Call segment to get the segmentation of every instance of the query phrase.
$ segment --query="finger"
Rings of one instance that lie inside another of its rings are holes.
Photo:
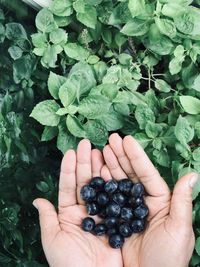
[[[50,245],[59,231],[61,230],[60,227],[57,214],[55,209],[54,207],[48,200],[39,198],[33,201],[33,205],[37,208],[39,213],[39,217],[41,232],[41,236],[43,245]]]
[[[184,225],[191,226],[192,224],[192,190],[195,184],[198,180],[198,174],[194,173],[190,173],[185,175],[181,178],[178,181],[175,186],[172,197],[170,215],[173,221],[179,223],[179,221],[181,225],[186,224]]]
[[[127,177],[126,173],[123,170],[119,164],[117,158],[111,148],[110,145],[106,145],[103,150],[103,153],[104,159],[109,170],[113,178],[116,178],[114,179],[119,180]]]
[[[123,144],[125,152],[127,155],[130,161],[132,166],[140,181],[143,183],[148,194],[156,197],[161,196],[168,194],[169,194],[169,189],[166,183],[152,163],[147,155],[141,146],[131,135],[127,136],[123,139]]]
[[[59,185],[59,193],[58,200],[59,208],[62,208],[77,204],[76,193],[76,176],[75,172],[76,168],[76,155],[75,151],[71,150],[68,150],[65,154],[62,160],[61,167]]]
[[[112,180],[112,176],[107,166],[105,165],[104,165],[101,170],[101,177],[106,181],[110,180],[111,178]]]
[[[115,133],[111,135],[110,134],[109,140],[109,144],[111,148],[116,156],[121,167],[130,179],[131,179],[135,182],[139,181],[138,180],[137,176],[133,169],[131,164],[126,154],[125,153],[123,146],[123,141],[121,137],[116,133]]]
[[[103,156],[100,150],[96,149],[93,149],[91,153],[92,153],[92,177],[100,176],[101,170],[104,164],[104,161]]]
[[[79,204],[84,204],[84,202],[80,197],[80,191],[82,187],[90,181],[92,175],[91,164],[91,144],[89,140],[88,139],[84,139],[80,141],[77,148],[77,166],[76,170],[77,178],[77,200]]]

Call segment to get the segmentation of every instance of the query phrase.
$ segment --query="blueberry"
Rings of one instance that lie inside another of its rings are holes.
[[[81,198],[85,201],[87,201],[85,202],[91,201],[95,199],[96,193],[95,189],[88,185],[84,185],[81,189],[80,194]]]
[[[130,197],[128,202],[132,207],[136,207],[142,204],[143,202],[143,198],[141,197],[134,198],[136,197],[134,197]]]
[[[99,205],[104,206],[109,202],[109,197],[107,193],[105,192],[100,192],[97,196],[97,202]]]
[[[95,222],[94,219],[90,218],[91,217],[87,217],[83,219],[82,224],[83,225],[81,225],[83,230],[86,231],[91,232],[95,226]]]
[[[129,224],[127,223],[122,223],[119,227],[119,231],[122,236],[126,237],[130,237],[132,234],[132,230]]]
[[[104,224],[105,224],[107,228],[112,228],[118,225],[119,219],[115,217],[107,217],[106,219],[105,217]]]
[[[129,195],[130,192],[134,184],[133,183],[130,179],[123,179],[119,181],[119,190],[123,193]]]
[[[105,182],[103,178],[99,177],[94,177],[91,179],[90,186],[96,189],[97,190],[102,190],[104,188]]]
[[[88,214],[91,215],[97,215],[99,211],[99,207],[97,203],[95,202],[90,202],[92,203],[87,203],[86,207],[87,209]]]
[[[134,211],[134,214],[136,218],[141,219],[145,218],[147,216],[149,212],[148,208],[145,204],[141,204],[141,205],[137,207]]]
[[[134,233],[138,233],[142,232],[145,228],[145,225],[144,220],[139,220],[140,219],[136,220],[133,220],[131,223],[131,228],[133,232]]]
[[[116,234],[120,233],[119,232],[117,228],[111,228],[107,230],[106,234],[109,236]]]
[[[93,230],[93,233],[98,236],[101,236],[105,234],[107,229],[106,228],[105,224],[99,223],[101,224],[96,224]]]
[[[124,206],[125,202],[126,204],[127,198],[124,194],[123,194],[119,192],[114,194],[112,200],[113,198],[113,201],[121,206]]]
[[[112,248],[121,248],[123,246],[124,242],[124,237],[119,234],[114,234],[110,236],[109,239],[109,243]]]
[[[134,185],[131,190],[131,195],[135,197],[135,198],[140,197],[143,195],[144,195],[144,187],[142,183],[138,183],[134,184]]]
[[[99,217],[103,219],[107,217],[106,208],[103,208],[103,210],[102,208],[98,214]]]
[[[123,207],[121,210],[121,217],[124,221],[128,221],[132,219],[133,217],[133,212],[132,208],[127,207]]]
[[[118,204],[114,202],[110,202],[106,209],[107,216],[112,217],[112,216],[115,217],[119,216],[120,214],[121,209],[119,205]]]
[[[109,180],[108,183],[107,181],[104,187],[104,190],[108,193],[112,194],[113,193],[117,190],[118,186],[118,184],[116,180],[112,179],[113,180]]]

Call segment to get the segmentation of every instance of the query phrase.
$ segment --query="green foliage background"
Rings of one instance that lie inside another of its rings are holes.
[[[38,13],[31,10],[20,1],[12,1],[0,0],[0,179],[0,239],[4,242],[0,243],[0,266],[47,266],[41,247],[37,213],[32,206],[32,200],[39,196],[48,198],[56,205],[59,168],[62,155],[68,148],[75,148],[80,139],[85,137],[90,139],[94,147],[102,148],[106,144],[109,134],[116,131],[122,136],[131,134],[138,140],[172,189],[179,176],[191,171],[200,172],[200,73],[199,69],[200,57],[200,2],[187,0],[161,0],[157,1],[131,0],[116,1],[106,0],[54,0],[50,7],[43,9]],[[199,202],[200,182],[194,190],[194,204],[193,219],[195,234],[197,239],[196,246],[190,266],[200,265],[200,206]]]

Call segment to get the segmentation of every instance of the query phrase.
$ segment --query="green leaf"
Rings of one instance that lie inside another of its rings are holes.
[[[23,26],[22,25],[18,23],[12,23],[14,22],[6,24],[6,37],[10,40],[14,41],[22,39],[27,39],[27,35],[25,30]]]
[[[200,237],[198,237],[195,244],[195,249],[198,255],[200,256]]]
[[[73,6],[74,10],[78,13],[84,13],[85,11],[85,1],[83,0],[76,0],[73,4]]]
[[[196,91],[200,92],[200,73],[195,79],[193,85],[192,84],[192,89],[196,90]]]
[[[190,96],[180,96],[179,98],[182,106],[185,112],[186,112],[190,114],[200,114],[200,100],[194,97]]]
[[[56,127],[45,126],[45,127],[42,134],[41,139],[41,141],[48,141],[52,140],[56,135],[57,137],[58,132],[58,128]]]
[[[68,129],[71,134],[77,137],[84,138],[86,137],[86,135],[83,127],[77,117],[69,115],[67,117],[66,124]]]
[[[170,159],[168,154],[166,150],[162,149],[163,150],[155,150],[154,149],[153,154],[157,163],[162,166],[165,167],[169,167],[170,165]]]
[[[132,17],[135,17],[139,15],[144,11],[145,7],[145,0],[129,0],[128,7],[132,15]]]
[[[105,96],[111,101],[117,96],[119,89],[119,87],[115,84],[102,84],[98,86],[98,89],[102,91],[100,92]]]
[[[196,134],[199,139],[200,137],[200,122],[196,122],[195,125],[194,129],[195,127],[195,130]]]
[[[177,33],[176,28],[173,21],[169,19],[159,18],[155,18],[155,22],[159,29],[161,33],[171,38],[172,40],[176,35]]]
[[[38,190],[44,193],[48,192],[50,188],[49,188],[48,184],[44,181],[42,181],[38,183],[37,182],[36,186]]]
[[[128,104],[124,103],[114,103],[113,106],[115,111],[122,115],[127,116],[131,115],[130,114],[130,109]]]
[[[64,50],[67,56],[74,59],[81,61],[85,61],[88,57],[89,55],[89,51],[81,46],[75,43],[68,43],[64,46]]]
[[[58,16],[65,17],[69,16],[73,13],[72,2],[73,1],[67,0],[61,0],[63,1],[57,0],[53,0],[55,1],[52,1],[49,7],[49,8],[52,12],[54,14]]]
[[[49,45],[45,50],[43,56],[41,60],[42,65],[47,68],[52,67],[50,68],[54,68],[56,67],[57,55],[62,51],[57,51],[57,49],[56,45]]]
[[[8,51],[10,55],[14,60],[18,59],[22,56],[23,52],[23,51],[20,47],[16,46],[11,46],[8,50]]]
[[[187,120],[188,119],[186,119],[180,115],[175,126],[175,134],[176,138],[180,141],[181,144],[186,144],[192,140],[194,136],[194,129],[192,128]]]
[[[36,26],[40,31],[44,33],[48,33],[56,29],[57,27],[56,23],[55,23],[53,15],[50,11],[49,9],[45,8],[40,11],[39,12],[36,17]]]
[[[57,139],[57,147],[64,155],[66,151],[70,149],[76,149],[77,147],[77,142],[78,144],[77,138],[72,135],[67,129],[66,125],[60,124],[58,125],[59,131],[59,133]]]
[[[195,149],[194,148],[193,154],[192,152],[193,158],[195,161],[200,161],[200,147],[199,147]]]
[[[145,130],[146,133],[149,138],[153,138],[157,137],[159,133],[160,133],[163,127],[159,124],[153,123],[155,122],[148,121],[146,125]]]
[[[161,79],[156,79],[155,82],[155,86],[159,91],[167,93],[171,91],[172,88],[171,87],[167,82]]]
[[[60,29],[57,29],[51,32],[49,38],[50,36],[50,41],[55,44],[66,43],[68,38],[68,35],[65,30],[58,28]]]
[[[170,73],[173,75],[177,74],[181,71],[182,67],[182,64],[185,58],[184,56],[181,58],[174,57],[171,61],[170,60],[169,67]]]
[[[96,145],[103,146],[106,144],[108,138],[108,134],[107,130],[105,126],[99,122],[94,120],[88,120],[86,124],[85,123],[84,127],[86,134],[86,136],[92,143]]]
[[[136,133],[134,136],[134,137],[140,144],[143,148],[144,150],[152,140],[152,139],[148,137],[145,133]]]
[[[58,99],[59,97],[59,91],[60,87],[68,80],[65,77],[58,75],[52,72],[51,71],[48,79],[48,89],[51,95],[54,99]]]
[[[135,117],[139,125],[140,129],[145,129],[146,125],[148,121],[153,122],[155,122],[155,116],[153,112],[150,108],[147,107],[149,106],[139,104],[136,108],[135,113]]]
[[[110,111],[109,113],[104,115],[99,119],[97,120],[101,122],[101,124],[105,126],[108,131],[115,131],[122,128],[124,124],[124,121],[122,116],[116,112],[114,111]]]
[[[37,104],[30,115],[30,117],[32,117],[42,124],[42,125],[51,126],[57,126],[60,120],[60,115],[59,117],[56,113],[59,108],[59,106],[56,102],[55,100],[46,100]]]
[[[131,36],[141,36],[145,34],[146,34],[149,29],[149,26],[147,22],[146,21],[135,18],[134,19],[126,23],[123,28],[122,28],[120,32],[126,35]]]
[[[90,28],[95,29],[97,21],[97,15],[96,8],[88,5],[86,5],[85,8],[85,12],[83,13],[77,13],[77,20],[84,24],[86,26]]]
[[[46,48],[47,46],[47,41],[48,43],[47,37],[45,33],[36,33],[32,35],[31,36],[33,45],[38,48]]]
[[[88,118],[89,119],[94,119],[99,118],[103,115],[108,113],[110,108],[111,104],[106,97],[99,95],[93,95],[85,98],[80,102],[79,106],[79,110],[78,110],[80,114]]]
[[[77,96],[77,91],[78,89],[73,85],[74,84],[69,81],[71,80],[67,80],[59,89],[59,99],[60,99],[62,104],[64,104],[62,105],[66,107],[68,106],[74,102]]]

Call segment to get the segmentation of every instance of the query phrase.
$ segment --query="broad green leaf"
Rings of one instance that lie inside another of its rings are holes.
[[[193,158],[195,161],[200,161],[200,147],[199,147],[195,149],[194,148],[193,154],[192,152]]]
[[[166,36],[162,35],[159,38],[159,42],[158,40],[154,40],[154,41],[150,39],[150,37],[149,35],[149,39],[145,39],[144,42],[145,46],[153,52],[159,55],[167,55],[171,54],[174,47],[174,45],[170,39]]]
[[[49,36],[50,37],[50,41],[55,44],[66,43],[68,38],[68,35],[65,30],[58,28],[60,29],[57,29],[51,32]]]
[[[136,108],[135,113],[135,117],[139,125],[140,129],[145,129],[146,125],[148,121],[153,122],[155,122],[155,116],[153,112],[150,108],[147,107],[149,106],[139,104]]]
[[[161,79],[156,79],[155,84],[155,86],[159,91],[167,93],[171,91],[172,88],[171,87],[167,82]]]
[[[57,55],[62,51],[57,51],[56,45],[49,45],[45,50],[43,56],[41,60],[42,65],[47,68],[52,67],[50,68],[54,68],[56,67]]]
[[[55,1],[52,1],[49,7],[49,8],[52,12],[54,14],[58,16],[65,17],[69,16],[73,13],[72,2],[73,1],[67,0],[61,0],[63,1],[57,0],[53,0]]]
[[[77,147],[78,142],[77,138],[70,133],[67,129],[66,125],[60,124],[58,125],[59,131],[59,133],[57,137],[57,147],[64,155],[66,151],[70,149],[76,149]]]
[[[135,17],[141,14],[145,8],[145,0],[129,0],[128,5],[128,7],[132,15],[132,17]]]
[[[77,91],[79,89],[75,87],[73,83],[70,82],[70,80],[67,80],[59,89],[59,94],[58,92],[59,98],[64,107],[67,107],[74,102],[77,96]]]
[[[86,124],[85,123],[84,127],[86,134],[86,136],[92,143],[96,145],[103,146],[106,144],[108,138],[108,134],[107,130],[105,126],[99,122],[95,120],[88,120]]]
[[[98,86],[98,87],[101,91],[104,96],[105,96],[111,101],[117,96],[119,89],[119,87],[115,84],[102,84]]]
[[[85,1],[83,0],[76,0],[73,4],[73,6],[74,10],[78,13],[84,13],[85,11]]]
[[[192,89],[196,90],[196,91],[200,92],[200,73],[195,79],[193,85],[192,84]]]
[[[182,106],[185,112],[186,112],[190,114],[200,114],[200,100],[194,97],[190,96],[180,96],[179,98]]]
[[[124,124],[124,121],[122,116],[116,112],[114,111],[110,111],[109,113],[104,115],[99,119],[97,120],[101,122],[100,123],[106,127],[107,131],[115,131],[122,128]]]
[[[183,57],[184,53],[185,49],[184,51],[184,46],[180,45],[179,45],[175,48],[174,52],[174,56],[179,59]]]
[[[199,69],[197,68],[196,64],[195,64],[191,61],[187,66],[183,66],[182,68],[181,75],[182,80],[184,84],[184,86],[185,86],[189,89],[191,89],[193,85],[195,79],[199,73]]]
[[[170,160],[169,156],[167,152],[167,150],[163,150],[165,149],[161,150],[155,150],[154,149],[153,154],[157,163],[162,166],[165,167],[169,167],[170,165]]]
[[[130,114],[130,109],[128,104],[124,103],[114,103],[113,106],[115,111],[122,115],[127,116],[131,115]]]
[[[152,140],[152,139],[148,137],[145,133],[136,133],[133,137],[138,141],[143,148],[143,149],[147,147],[148,145]]]
[[[161,33],[171,38],[172,40],[176,35],[177,33],[176,28],[173,21],[169,19],[159,18],[155,18],[156,25],[157,25]]]
[[[47,37],[45,33],[36,33],[32,35],[31,36],[33,45],[38,48],[46,48],[47,46],[47,41],[48,43]]]
[[[56,74],[52,72],[51,71],[48,79],[48,89],[50,93],[54,99],[58,99],[59,97],[59,90],[61,86],[65,83],[67,79],[64,77]]]
[[[76,113],[77,113],[78,109],[78,107],[74,105],[70,105],[64,108],[60,108],[56,113],[58,115],[62,116],[66,114],[70,114],[72,115]]]
[[[67,56],[74,59],[81,61],[85,61],[88,57],[89,55],[89,51],[81,46],[75,43],[68,43],[64,46],[64,50]]]
[[[116,25],[123,24],[129,21],[132,17],[129,9],[128,8],[127,3],[125,1],[121,1],[121,3],[119,3],[113,8],[112,9],[109,15],[109,19],[107,23],[105,22],[107,24],[112,25]]]
[[[180,115],[175,126],[175,134],[176,138],[180,141],[181,144],[186,144],[192,140],[194,136],[194,129],[192,128],[187,120],[188,119],[186,119]]]
[[[23,26],[21,24],[12,22],[13,23],[10,23],[6,24],[6,37],[10,40],[14,41],[22,39],[27,39],[27,35],[25,30]]]
[[[56,127],[45,126],[45,127],[42,134],[41,139],[41,141],[48,141],[52,140],[56,135],[57,137],[58,132],[58,128]]]
[[[104,61],[100,61],[98,62],[94,65],[93,65],[95,77],[98,82],[101,83],[104,76],[105,75],[108,68],[108,67]]]
[[[147,22],[136,18],[133,19],[125,24],[123,28],[122,28],[120,32],[128,36],[141,36],[145,34],[146,34],[149,29],[149,26]]]
[[[66,124],[68,129],[71,134],[77,137],[81,138],[85,138],[86,136],[84,129],[77,117],[75,116],[68,115],[67,117]]]
[[[182,68],[182,64],[185,58],[184,56],[181,58],[174,57],[170,62],[169,65],[169,69],[171,74],[174,75],[180,72]]]
[[[154,138],[158,136],[158,135],[161,131],[163,127],[159,124],[153,123],[155,122],[148,121],[145,127],[145,131],[148,137],[150,138]]]
[[[79,110],[78,110],[80,114],[88,118],[88,119],[92,119],[101,118],[103,115],[108,113],[110,108],[111,104],[106,97],[99,95],[93,95],[85,98],[80,102],[79,106]]]
[[[170,126],[172,127],[169,127],[167,131],[166,131],[160,136],[159,137],[162,142],[166,145],[170,147],[174,148],[176,141],[174,130],[174,126]]]
[[[95,29],[95,28],[97,21],[97,15],[96,8],[91,6],[86,5],[85,8],[85,12],[83,13],[77,13],[77,20],[84,24],[86,26],[90,28]]]
[[[56,102],[55,100],[46,100],[37,104],[30,115],[30,117],[32,117],[42,124],[42,125],[51,126],[57,126],[60,120],[60,115],[59,117],[56,113],[59,108],[59,106]]]
[[[18,59],[22,56],[23,52],[23,51],[20,47],[16,46],[11,46],[8,50],[8,51],[10,55],[14,60]]]
[[[44,33],[48,33],[56,29],[57,27],[57,26],[54,20],[53,14],[46,8],[45,8],[40,11],[39,12],[36,17],[36,26],[40,31]]]

